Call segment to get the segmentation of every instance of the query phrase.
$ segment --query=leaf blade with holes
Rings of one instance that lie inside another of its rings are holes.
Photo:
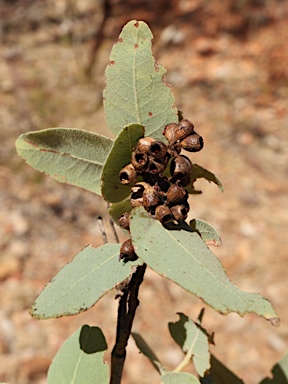
[[[192,230],[198,233],[201,237],[206,243],[208,245],[221,246],[222,242],[221,238],[218,233],[211,225],[204,221],[199,219],[192,219],[189,224]]]
[[[199,376],[203,377],[205,373],[210,367],[210,362],[209,343],[207,334],[203,330],[199,325],[195,323],[185,315],[182,313],[178,313],[180,318],[177,322],[173,323],[172,322],[168,323],[169,331],[174,340],[187,355],[185,355],[193,359],[194,364],[197,372]]]
[[[141,21],[137,22],[135,20],[127,23],[119,37],[118,41],[113,48],[110,57],[110,62],[106,69],[106,88],[104,92],[104,106],[107,124],[113,133],[117,135],[122,127],[135,123],[141,124],[145,126],[145,131],[147,136],[151,136],[159,140],[163,139],[162,132],[165,125],[172,122],[178,122],[177,110],[174,106],[175,100],[170,88],[163,82],[162,77],[166,71],[162,66],[155,63],[151,49],[152,34],[147,24]]]
[[[184,372],[168,372],[161,376],[161,382],[164,384],[200,384],[199,380],[194,376],[188,373]]]
[[[193,163],[193,166],[191,172],[191,180],[195,181],[200,178],[203,178],[210,182],[212,182],[216,184],[222,193],[224,190],[224,188],[220,179],[216,177],[213,173],[202,167],[197,164]],[[194,190],[193,183],[187,187],[185,188],[189,191],[187,192],[193,194],[197,193],[201,193],[201,191]]]
[[[103,196],[106,201],[111,203],[120,202],[126,198],[129,195],[132,184],[126,185],[121,184],[119,180],[119,173],[123,167],[131,162],[131,156],[132,150],[136,145],[139,139],[144,136],[144,126],[137,124],[132,124],[124,128],[123,128],[115,140],[102,171],[101,177],[102,183],[101,191]]]
[[[130,276],[132,265],[138,265],[142,261],[129,262],[125,264],[119,262],[120,244],[107,244],[96,249],[90,246],[83,249],[80,253],[76,255],[72,261],[64,266],[58,273],[44,288],[31,308],[30,313],[34,318],[41,319],[45,319],[56,318],[64,316],[74,315],[87,310],[92,306],[104,295],[116,285]]]
[[[109,369],[107,364],[103,362],[104,351],[107,350],[107,344],[104,335],[99,327],[89,327],[88,325],[84,325],[72,334],[63,344],[55,356],[50,367],[48,372],[47,383],[52,384],[58,383],[65,384],[78,384],[82,383],[89,384],[108,384],[109,380]]]
[[[236,287],[228,278],[221,263],[206,245],[197,233],[183,230],[167,230],[162,226],[160,222],[150,217],[142,206],[133,210],[130,215],[130,226],[132,241],[137,255],[153,270],[178,284],[191,293],[197,296],[217,311],[223,314],[227,314],[231,312],[235,312],[242,316],[248,313],[255,313],[269,320],[274,325],[278,323],[279,319],[270,302],[258,294],[245,292]]]
[[[37,170],[44,172],[56,180],[65,183],[77,186],[101,195],[101,174],[103,166],[113,144],[112,140],[103,136],[93,133],[76,129],[64,128],[52,128],[44,130],[23,134],[16,140],[16,148],[19,156],[26,160],[27,163]]]

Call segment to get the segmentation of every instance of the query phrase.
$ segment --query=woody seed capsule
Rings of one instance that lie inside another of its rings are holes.
[[[159,196],[156,190],[151,186],[150,187],[150,188],[146,190],[145,191],[143,197],[143,205],[145,208],[149,208],[157,205],[158,203],[159,205]]]
[[[147,136],[147,137],[140,138],[137,144],[136,149],[140,152],[144,153],[148,153],[150,147],[152,143],[156,141],[156,139]]]
[[[154,159],[150,157],[149,159],[148,168],[148,172],[152,173],[153,174],[159,174],[163,173],[166,168],[168,162],[168,158],[166,157],[162,159]]]
[[[171,163],[170,168],[170,172],[172,177],[171,182],[174,183],[178,180],[180,181],[182,186],[184,187],[188,185],[189,184],[191,179],[190,174],[191,169],[192,171],[192,164],[189,158],[183,155],[179,155],[174,158]]]
[[[182,187],[177,184],[172,184],[168,190],[167,193],[167,201],[168,203],[173,205],[181,203],[183,203],[184,199],[186,202],[187,198],[188,192]]]
[[[130,199],[131,205],[134,209],[134,207],[143,206],[143,196],[145,188],[145,184],[147,183],[136,183],[131,189],[131,195]]]
[[[134,250],[134,248],[131,239],[129,239],[123,243],[120,249],[120,255],[119,260],[123,259],[125,263],[126,262],[129,261],[133,261],[137,259],[138,258]]]
[[[129,230],[130,228],[130,217],[129,219],[130,213],[126,212],[125,213],[121,215],[118,219],[118,224],[124,229]]]
[[[188,203],[187,205],[182,204],[180,205],[176,205],[170,208],[171,212],[173,216],[176,221],[182,221],[186,219],[188,215],[189,207]]]
[[[155,215],[156,219],[163,223],[168,223],[168,222],[173,220],[172,214],[169,208],[170,207],[168,207],[164,205],[158,205],[155,211]]]
[[[131,163],[127,165],[119,172],[119,179],[122,184],[128,184],[137,179],[137,173],[135,169]]]
[[[148,153],[155,159],[162,159],[166,156],[167,152],[167,147],[163,142],[159,141],[154,141],[150,146]]]
[[[149,184],[145,182],[141,182],[136,184],[135,185],[135,186],[131,188],[131,204],[137,204],[136,200],[141,201],[141,206],[142,204],[145,208],[149,208],[158,204],[159,202],[159,197],[156,189],[152,186]]]
[[[173,178],[175,176],[178,174],[186,175],[187,174],[192,170],[192,164],[189,158],[183,155],[175,156],[171,163],[170,167],[170,171]]]
[[[192,134],[183,139],[180,143],[182,148],[187,151],[192,152],[197,152],[201,150],[203,148],[204,144],[203,138],[197,133],[196,132]]]
[[[166,138],[170,144],[175,142],[175,130],[176,132],[179,127],[178,128],[178,124],[175,123],[171,123],[166,125],[162,134],[165,135]]]
[[[141,172],[145,171],[147,168],[148,160],[148,156],[146,153],[136,150],[132,152],[132,158],[131,162],[136,171]]]
[[[187,119],[183,119],[177,124],[172,123],[167,125],[164,130],[164,134],[170,144],[174,144],[177,142],[182,140],[187,136],[193,133],[194,129],[194,125],[188,120]]]

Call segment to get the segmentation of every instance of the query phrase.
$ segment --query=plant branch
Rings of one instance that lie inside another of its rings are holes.
[[[191,362],[192,354],[193,356],[192,352],[192,351],[193,350],[189,349],[184,358],[180,363],[173,371],[174,372],[180,372]]]
[[[116,339],[114,347],[111,356],[111,373],[110,384],[120,384],[121,382],[122,374],[126,356],[126,349],[136,311],[139,304],[138,294],[140,285],[143,281],[146,268],[146,264],[137,267],[135,271],[132,275],[127,287],[122,290],[122,295],[119,300],[117,324]]]
[[[191,361],[193,355],[193,351],[195,347],[195,345],[197,338],[195,338],[194,341],[188,350],[184,358],[180,364],[172,371],[175,372],[181,372]],[[198,332],[199,334],[200,330],[198,327]],[[201,316],[202,310],[200,314],[199,316]],[[203,314],[202,315],[203,317]]]

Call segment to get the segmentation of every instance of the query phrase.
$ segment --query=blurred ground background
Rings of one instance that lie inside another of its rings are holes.
[[[114,340],[117,305],[113,291],[86,313],[73,317],[39,322],[28,315],[29,308],[45,284],[87,244],[101,245],[102,238],[96,222],[97,215],[103,215],[110,242],[114,241],[105,214],[106,205],[101,198],[77,188],[58,183],[35,171],[17,157],[14,143],[19,134],[29,131],[59,126],[80,128],[108,135],[102,105],[102,91],[105,85],[104,72],[112,46],[125,23],[131,19],[143,20],[149,23],[155,38],[154,51],[156,59],[168,69],[166,79],[173,87],[177,105],[194,124],[205,140],[204,150],[191,159],[214,172],[223,182],[226,191],[222,194],[216,186],[200,180],[196,185],[204,194],[190,198],[191,216],[208,221],[220,232],[224,246],[213,250],[224,265],[232,281],[245,290],[259,292],[270,300],[281,317],[281,326],[275,329],[266,321],[253,315],[242,318],[235,314],[224,317],[207,308],[203,326],[215,334],[216,347],[211,347],[213,353],[248,384],[259,383],[288,348],[287,225],[288,219],[287,202],[288,154],[287,149],[288,101],[288,2],[284,0],[173,0],[161,1],[111,0],[105,3],[94,0],[0,0],[0,115],[1,128],[0,171],[1,204],[0,215],[0,380],[15,384],[44,384],[48,366],[64,340],[84,323],[101,326],[109,344],[108,359]],[[203,304],[180,288],[148,271],[140,293],[141,303],[135,321],[134,330],[141,333],[155,350],[160,359],[172,369],[183,357],[168,335],[167,321],[177,321],[176,312],[183,312],[195,320]],[[160,382],[157,373],[130,341],[123,384]]]

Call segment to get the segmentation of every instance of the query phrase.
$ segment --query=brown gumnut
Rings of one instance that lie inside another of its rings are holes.
[[[132,207],[135,207],[143,205],[145,208],[149,208],[158,204],[159,202],[159,197],[156,189],[152,186],[149,184],[145,182],[141,182],[136,184],[131,188],[131,197],[130,199]]]
[[[133,166],[137,172],[143,172],[147,169],[148,161],[148,156],[146,153],[138,151],[139,150],[134,150],[132,153],[132,157],[131,162]]]
[[[178,124],[174,123],[171,123],[166,125],[162,133],[166,138],[170,144],[174,143],[176,141],[175,138],[175,133],[179,128]]]
[[[184,203],[182,202],[187,201],[188,194],[186,190],[176,182],[176,184],[171,185],[168,190],[167,193],[167,202],[172,205]]]
[[[147,172],[154,174],[160,174],[164,172],[166,168],[168,162],[168,158],[166,157],[165,157],[162,159],[154,159],[151,157],[149,157],[149,160]]]
[[[175,184],[176,180],[180,180],[182,186],[187,186],[190,182],[190,173],[192,169],[192,164],[189,158],[183,155],[179,155],[179,156],[174,157],[171,163],[170,168],[170,172],[172,177],[171,182]]]
[[[184,221],[187,217],[189,210],[189,205],[187,204],[179,204],[181,205],[176,205],[170,208],[171,212],[173,216],[176,221]]]
[[[136,146],[136,149],[140,152],[144,153],[148,153],[150,147],[152,143],[156,141],[156,139],[147,136],[147,137],[140,138]]]
[[[129,219],[130,213],[126,212],[125,213],[121,215],[118,219],[118,224],[123,228],[127,230],[131,229],[130,228],[130,217]]]
[[[155,211],[155,218],[161,222],[164,223],[168,223],[168,222],[173,220],[173,217],[171,211],[168,206],[162,205],[158,205]]]
[[[172,123],[167,125],[164,129],[164,134],[170,144],[174,144],[177,142],[182,140],[187,136],[193,133],[194,129],[194,125],[188,120],[184,119],[179,122],[179,124]]]
[[[150,188],[146,190],[145,191],[143,197],[143,205],[145,208],[149,208],[157,205],[158,203],[159,205],[159,196],[156,190],[151,186],[150,187]]]
[[[128,184],[136,180],[137,178],[137,173],[135,169],[131,163],[127,165],[119,172],[119,179],[122,184]]]
[[[130,199],[131,205],[134,209],[134,207],[143,206],[143,195],[145,187],[146,186],[142,185],[146,183],[136,183],[131,189],[131,195]]]
[[[159,205],[164,204],[167,200],[167,192],[170,186],[170,182],[169,182],[167,177],[162,177],[155,183],[154,188],[157,192],[159,197]]]
[[[149,155],[153,157],[155,159],[164,159],[167,153],[167,147],[163,142],[159,141],[154,141],[156,142],[151,143],[150,147],[148,151]]]
[[[134,250],[134,248],[131,239],[129,239],[123,243],[120,249],[120,254],[119,258],[120,260],[123,259],[125,263],[126,262],[129,261],[133,261],[137,259],[138,258]]]
[[[157,190],[152,186],[148,183],[144,182],[142,182],[135,184],[135,185],[131,190],[132,192],[131,199],[134,191],[134,195],[136,191],[136,197],[141,198],[142,198],[143,205],[145,208],[149,208],[158,204],[159,202],[159,198]]]
[[[182,148],[187,151],[192,152],[197,152],[201,150],[203,148],[204,144],[203,138],[197,133],[195,131],[194,133],[190,135],[183,139],[180,143]]]
[[[158,192],[162,192],[166,194],[170,186],[170,184],[167,177],[165,176],[164,176],[159,179],[161,180],[158,180],[156,184],[156,188],[158,189]]]
[[[190,120],[186,119],[181,119],[183,120],[179,121],[179,126],[184,130],[187,132],[190,132],[187,134],[192,134],[194,130],[194,126],[192,122]]]
[[[182,147],[181,148],[181,144],[182,143],[179,142],[169,145],[168,149],[167,153],[168,151],[169,156],[173,158],[174,157],[180,154]]]

